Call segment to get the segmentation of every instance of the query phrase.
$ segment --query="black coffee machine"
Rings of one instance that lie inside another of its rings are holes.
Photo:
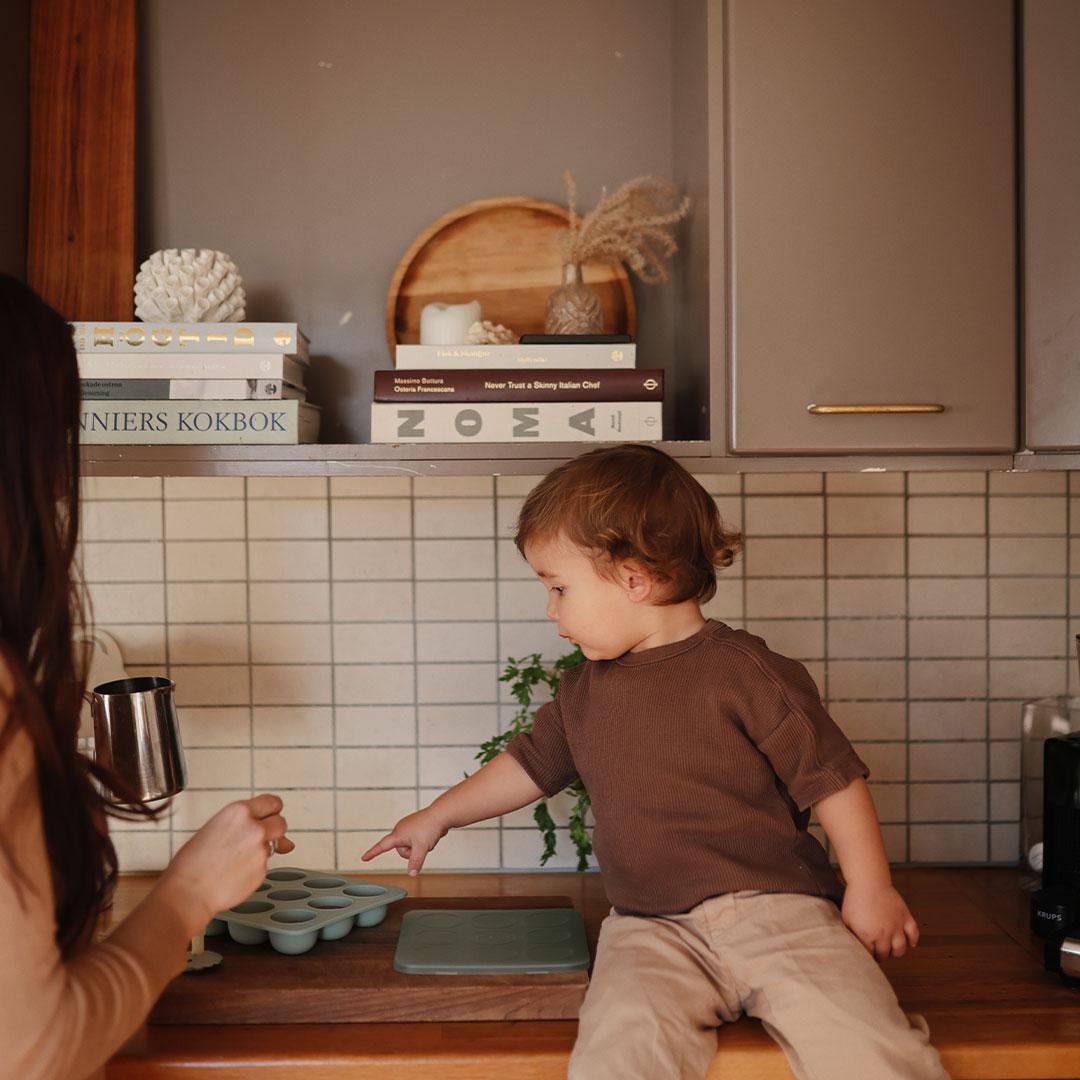
[[[1069,735],[1049,738],[1044,742],[1043,857],[1043,886],[1031,899],[1031,927],[1034,933],[1046,939],[1045,964],[1049,970],[1059,971],[1068,982],[1080,985],[1080,731]]]

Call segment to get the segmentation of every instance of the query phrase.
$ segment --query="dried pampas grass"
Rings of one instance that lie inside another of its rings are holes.
[[[643,176],[629,180],[610,195],[604,194],[598,204],[580,219],[576,212],[576,181],[569,169],[563,174],[567,189],[570,226],[560,239],[560,252],[565,262],[578,264],[594,260],[622,260],[646,283],[658,283],[669,279],[665,263],[678,249],[672,234],[674,225],[687,214],[690,204],[688,196],[680,200],[674,184],[656,176]]]

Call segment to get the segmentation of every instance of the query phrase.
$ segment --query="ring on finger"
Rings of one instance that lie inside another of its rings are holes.
[[[266,841],[268,849],[268,857],[272,856],[276,853],[277,845],[277,841],[275,837]]]

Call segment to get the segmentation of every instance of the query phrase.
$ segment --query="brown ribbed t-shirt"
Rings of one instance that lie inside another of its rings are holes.
[[[606,661],[588,661],[565,672],[556,699],[537,710],[531,734],[519,734],[506,748],[547,796],[556,794],[579,776],[590,794],[595,822],[593,841],[608,897],[619,914],[659,915],[685,912],[708,897],[748,889],[842,897],[842,887],[821,845],[807,830],[810,806],[869,772],[823,706],[815,684],[802,664],[771,651],[761,638],[712,620],[690,638]]]

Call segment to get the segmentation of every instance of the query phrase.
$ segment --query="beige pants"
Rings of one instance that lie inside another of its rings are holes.
[[[744,1013],[759,1018],[769,1034],[782,1046],[794,1075],[802,1080],[948,1080],[921,1016],[909,1022],[877,963],[845,925],[835,905],[826,899],[798,894],[742,892],[710,898],[682,915],[649,917],[609,914],[602,924],[591,984],[581,1010],[578,1038],[569,1063],[569,1080],[702,1080],[716,1052],[718,1027]]]

